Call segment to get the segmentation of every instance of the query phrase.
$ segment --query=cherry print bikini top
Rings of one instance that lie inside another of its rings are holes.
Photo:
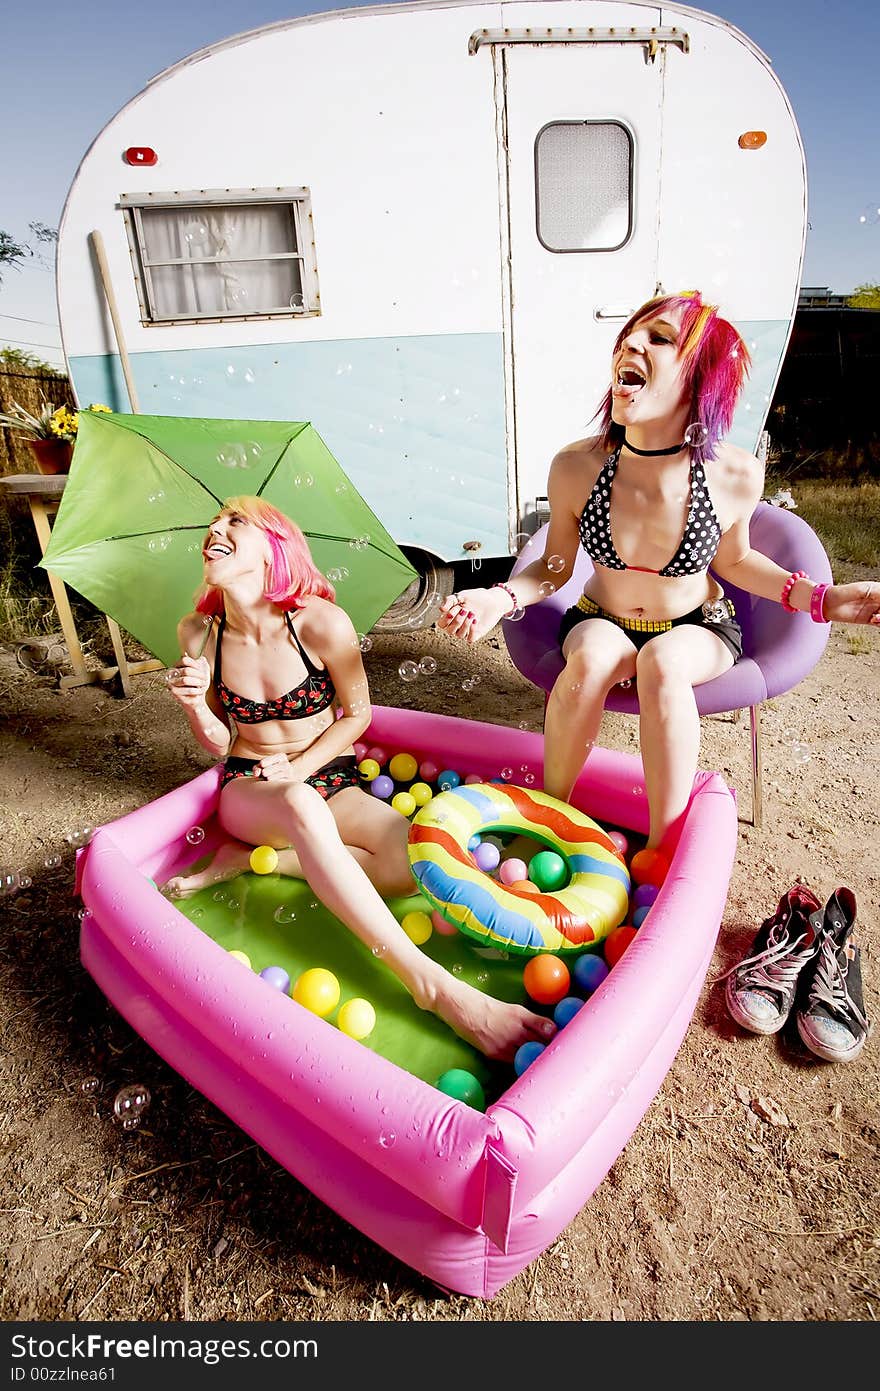
[[[617,570],[634,570],[666,577],[680,577],[698,574],[706,570],[714,557],[722,533],[710,496],[702,464],[694,457],[691,462],[689,508],[683,536],[672,559],[661,570],[652,570],[647,567],[627,565],[617,554],[612,537],[610,510],[612,484],[617,470],[622,446],[618,446],[609,456],[598,476],[579,519],[579,533],[583,549],[596,564]]]
[[[221,680],[221,645],[225,624],[225,615],[221,616],[216,641],[213,678],[215,687],[223,709],[239,724],[254,724],[278,719],[293,720],[319,713],[331,705],[335,697],[335,687],[327,669],[316,667],[305,651],[296,633],[289,611],[284,611],[285,622],[305,665],[307,676],[303,684],[276,698],[263,702],[255,701],[236,694]]]

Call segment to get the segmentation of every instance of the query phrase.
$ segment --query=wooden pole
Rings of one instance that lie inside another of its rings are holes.
[[[133,379],[117,304],[110,275],[102,234],[97,230],[93,230],[89,236],[96,258],[112,322],[131,409],[132,413],[140,413],[137,394]]]

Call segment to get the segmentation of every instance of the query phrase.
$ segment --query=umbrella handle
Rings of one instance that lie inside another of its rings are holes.
[[[109,270],[102,234],[94,229],[89,235],[94,251],[115,334],[123,374],[129,398],[132,413],[140,413],[138,399],[132,375],[120,318]]]

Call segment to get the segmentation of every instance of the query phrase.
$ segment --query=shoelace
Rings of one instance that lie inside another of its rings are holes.
[[[829,934],[822,939],[814,980],[809,991],[808,1008],[818,1003],[823,1005],[849,1023],[848,1015],[852,1016],[862,1028],[867,1029],[867,1021],[849,995],[846,986],[847,968],[840,965],[834,940]]]
[[[804,932],[792,942],[786,933],[780,938],[778,924],[770,930],[766,949],[737,963],[716,980],[721,981],[738,971],[745,970],[744,985],[753,988],[763,987],[784,992],[794,984],[805,962],[793,956],[797,947],[808,935]]]

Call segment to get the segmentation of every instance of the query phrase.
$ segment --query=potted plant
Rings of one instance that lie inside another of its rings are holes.
[[[44,474],[66,473],[69,469],[78,426],[79,411],[72,411],[66,406],[55,407],[52,403],[43,400],[37,414],[33,414],[16,402],[12,403],[9,414],[0,414],[0,424],[24,434],[36,460],[38,471]],[[100,404],[91,404],[87,410],[99,412],[109,412],[110,408]]]

